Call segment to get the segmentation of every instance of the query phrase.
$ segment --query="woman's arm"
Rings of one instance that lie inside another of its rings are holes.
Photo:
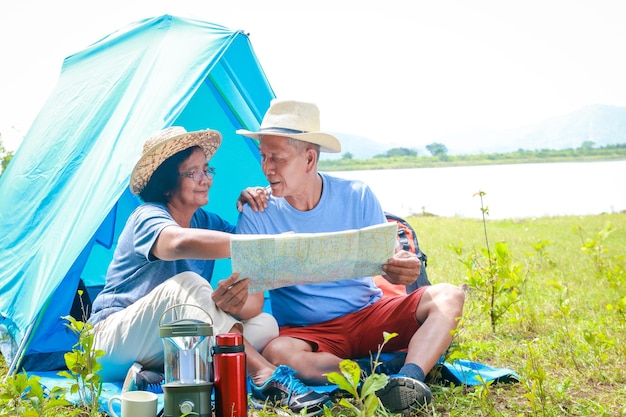
[[[220,281],[214,290],[211,297],[215,303],[219,308],[240,320],[245,320],[254,317],[262,312],[264,301],[264,296],[263,292],[249,294],[249,278],[239,279],[239,274],[235,273],[226,279]]]
[[[197,259],[212,260],[226,258],[230,258],[230,238],[231,234],[218,231],[194,228],[185,228],[178,226],[171,225],[164,228],[161,232],[152,248],[152,254],[159,259],[167,261],[172,261],[182,259]]]

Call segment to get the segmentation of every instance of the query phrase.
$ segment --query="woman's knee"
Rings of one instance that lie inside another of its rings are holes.
[[[169,299],[171,303],[177,304],[189,302],[187,300],[201,300],[210,295],[212,288],[210,284],[205,278],[194,272],[186,271],[173,276],[162,283],[151,292],[156,296]]]
[[[243,322],[243,334],[246,339],[257,351],[261,352],[272,339],[278,337],[279,333],[278,325],[274,317],[267,313],[262,313],[252,318],[244,321]]]
[[[205,278],[198,274],[190,271],[186,271],[173,276],[164,282],[164,284],[174,285],[178,287],[186,287],[207,286],[211,287],[209,282]]]

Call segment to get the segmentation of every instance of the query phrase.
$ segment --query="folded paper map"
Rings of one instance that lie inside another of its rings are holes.
[[[334,281],[378,275],[383,273],[381,267],[395,252],[397,229],[396,223],[385,223],[364,228],[328,233],[300,233],[245,235],[232,235],[231,240],[231,259],[233,272],[239,272],[241,278],[250,278],[250,292],[255,292],[288,286],[310,283]]]

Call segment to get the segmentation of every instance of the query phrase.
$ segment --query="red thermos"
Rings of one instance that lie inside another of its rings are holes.
[[[214,382],[215,396],[215,405],[216,417],[247,417],[247,386],[246,355],[244,350],[243,335],[236,333],[229,333],[217,335],[215,345],[213,349]]]

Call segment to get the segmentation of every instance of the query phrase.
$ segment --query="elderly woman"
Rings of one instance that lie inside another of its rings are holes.
[[[258,298],[248,296],[249,279],[242,279],[236,274],[222,280],[214,290],[210,284],[215,259],[230,257],[230,235],[235,227],[202,207],[208,203],[208,192],[213,182],[214,171],[207,163],[221,144],[221,134],[213,130],[187,132],[183,127],[170,127],[149,138],[144,145],[142,155],[132,171],[130,182],[130,192],[140,196],[144,203],[131,214],[121,234],[111,263],[108,269],[104,288],[93,302],[93,311],[89,321],[95,325],[95,348],[106,352],[100,361],[103,367],[101,375],[104,380],[122,380],[127,374],[140,389],[159,380],[154,373],[140,369],[162,370],[164,358],[163,345],[159,335],[159,324],[162,316],[176,306],[191,305],[203,308],[186,308],[185,317],[208,321],[205,312],[211,316],[214,334],[234,332],[243,333],[246,346],[248,374],[253,384],[253,397],[262,402],[274,400],[298,413],[304,406],[310,412],[328,402],[328,397],[311,390],[293,377],[294,372],[286,367],[271,365],[259,352],[270,339],[278,335],[277,325],[272,316],[265,313],[254,315],[250,311],[260,311],[258,306],[253,304]]]

